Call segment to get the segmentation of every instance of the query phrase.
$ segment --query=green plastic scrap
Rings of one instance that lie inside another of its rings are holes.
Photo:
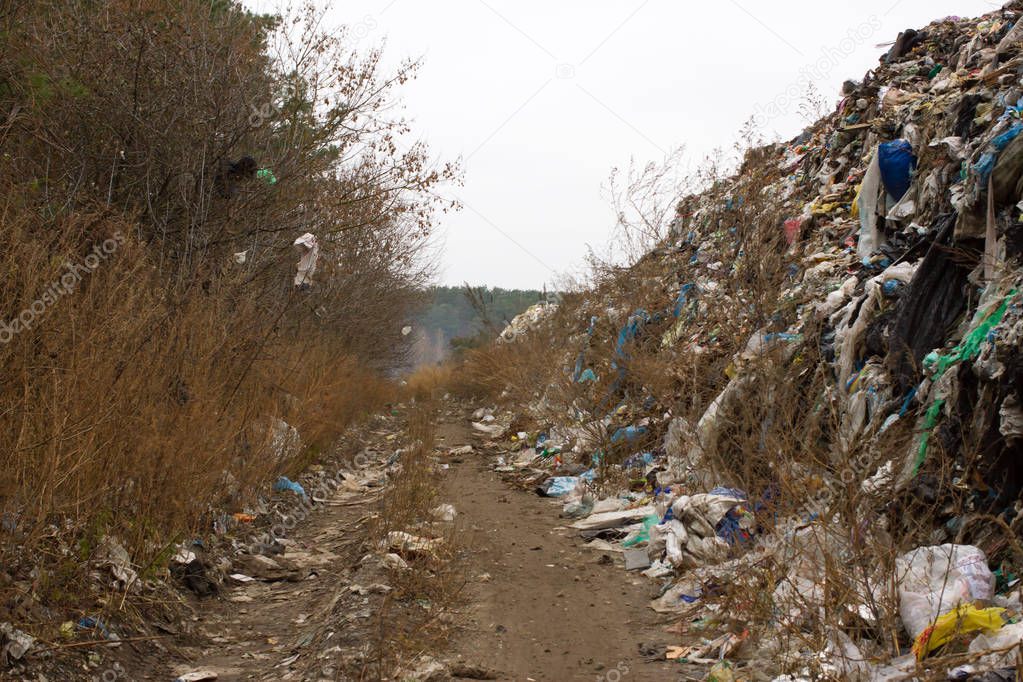
[[[644,528],[635,538],[629,539],[623,542],[623,546],[627,548],[632,547],[642,542],[650,542],[650,532],[652,528],[660,523],[660,518],[655,514],[650,514],[643,521]]]
[[[269,185],[273,185],[277,183],[277,179],[271,169],[267,168],[261,168],[256,171],[256,177]]]
[[[918,473],[921,466],[925,460],[929,438],[944,404],[944,399],[937,399],[928,409],[926,413],[920,443],[914,464],[913,473],[914,476]]]
[[[951,366],[965,360],[971,360],[979,355],[981,345],[988,336],[993,328],[1001,322],[1007,310],[1010,300],[1016,295],[1017,290],[1013,289],[1006,295],[1001,304],[972,330],[968,333],[965,339],[954,349],[948,355],[938,356],[936,361],[935,380],[939,377]]]
[[[948,354],[944,355],[933,352],[924,357],[924,367],[934,367],[933,381],[937,381],[949,367],[966,360],[972,360],[980,354],[982,344],[987,338],[994,327],[1001,323],[1011,299],[1018,293],[1015,288],[1005,296],[1000,305],[971,330],[962,342]],[[921,438],[913,469],[913,475],[916,475],[926,458],[929,438],[940,414],[945,401],[940,398],[929,406],[925,416]]]

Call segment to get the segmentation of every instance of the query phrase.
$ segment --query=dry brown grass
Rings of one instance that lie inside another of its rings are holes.
[[[389,679],[397,668],[408,665],[424,652],[442,651],[450,633],[450,615],[466,582],[466,564],[459,560],[460,545],[453,525],[436,522],[431,513],[442,501],[439,491],[441,483],[434,456],[437,403],[428,399],[417,403],[409,413],[407,441],[400,458],[401,470],[392,480],[369,529],[369,539],[377,552],[392,531],[440,541],[428,550],[399,551],[409,566],[409,570],[391,570],[388,581],[392,588],[376,611],[366,668],[361,672],[366,679]]]
[[[442,398],[453,386],[455,375],[455,366],[449,363],[438,365],[428,365],[419,367],[405,379],[405,393],[419,402],[430,402]]]
[[[338,32],[320,30],[313,12],[279,24],[248,14],[234,1],[73,2],[22,3],[16,16],[0,12],[0,153],[0,322],[23,316],[26,323],[0,335],[0,565],[3,605],[15,593],[50,606],[77,606],[93,599],[84,576],[101,537],[116,537],[145,574],[160,570],[174,542],[211,533],[215,516],[247,505],[281,472],[295,473],[330,447],[353,421],[397,398],[397,389],[381,377],[402,362],[401,326],[418,301],[430,264],[419,258],[437,202],[427,191],[454,171],[430,165],[425,147],[394,155],[366,151],[393,149],[406,125],[388,117],[396,86],[413,76],[415,66],[384,75],[375,52],[355,53]],[[296,236],[315,231],[321,245],[320,265],[311,290],[295,289]],[[249,178],[230,186],[222,174],[228,162],[248,155],[277,176],[276,185]],[[277,419],[298,429],[305,447],[279,457],[272,442]],[[80,273],[66,292],[53,287],[69,274],[68,262]],[[111,248],[100,258],[91,252],[106,243]]]
[[[296,347],[284,338],[267,335],[259,321],[268,315],[256,305],[216,289],[201,297],[175,301],[165,296],[143,247],[129,235],[108,258],[69,292],[41,311],[32,324],[0,347],[5,374],[0,406],[7,427],[1,433],[0,490],[4,513],[18,528],[3,540],[4,565],[13,570],[36,561],[35,549],[51,552],[71,551],[71,562],[85,560],[103,535],[117,536],[140,566],[151,565],[170,539],[208,533],[213,509],[237,510],[278,473],[297,467],[333,443],[353,420],[392,399],[394,389],[353,357],[338,357],[326,342]],[[25,235],[9,212],[0,258],[0,272],[19,272],[17,288],[4,289],[4,309],[12,309],[68,272],[63,263],[80,261],[93,243],[113,234],[131,234],[128,225],[101,214],[72,217],[60,223],[59,237],[42,249]],[[271,418],[283,419],[300,430],[307,448],[279,458],[271,446]],[[58,577],[65,573],[41,568],[41,598],[48,602],[72,599],[77,590]]]

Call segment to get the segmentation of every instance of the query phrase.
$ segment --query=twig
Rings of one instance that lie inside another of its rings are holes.
[[[42,653],[51,651],[105,645],[114,645],[133,642],[154,640],[167,637],[170,635],[156,635],[152,636],[143,636],[119,639],[117,640],[94,640],[57,645],[34,651],[31,653]]]

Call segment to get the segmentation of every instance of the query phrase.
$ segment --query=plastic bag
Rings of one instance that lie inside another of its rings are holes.
[[[896,559],[896,574],[900,604],[900,615],[907,632],[915,639],[941,615],[947,613],[958,605],[979,600],[990,600],[994,593],[995,579],[987,564],[986,556],[979,548],[967,545],[944,544],[940,546],[920,547]]]
[[[933,625],[925,629],[915,640],[912,649],[918,660],[922,660],[931,652],[946,644],[959,634],[980,631],[987,633],[997,633],[1005,624],[1005,609],[997,608],[979,609],[971,605],[960,605],[950,612],[938,617]]]
[[[907,140],[899,139],[879,145],[878,152],[878,160],[883,184],[888,193],[897,201],[902,199],[910,187],[912,179],[912,173],[916,166],[916,158],[913,153],[911,144]]]

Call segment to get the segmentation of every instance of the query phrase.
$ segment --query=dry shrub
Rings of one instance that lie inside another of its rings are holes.
[[[418,401],[428,402],[442,397],[450,388],[454,379],[455,369],[451,363],[436,365],[425,365],[418,368],[405,379],[405,390],[408,395]]]
[[[0,565],[16,580],[38,575],[33,594],[45,602],[77,602],[89,598],[78,586],[100,538],[115,535],[139,567],[158,569],[172,543],[211,532],[215,516],[243,507],[279,473],[297,470],[329,448],[352,421],[397,397],[386,378],[409,350],[399,332],[418,303],[432,264],[420,257],[435,211],[442,207],[430,190],[456,173],[452,166],[435,166],[422,144],[397,152],[407,124],[389,115],[396,87],[415,75],[414,63],[382,74],[379,51],[355,52],[340,32],[325,30],[315,10],[282,19],[254,16],[233,0],[74,1],[25,3],[16,14],[0,13],[0,154],[0,320],[8,324],[0,333],[2,441],[0,445]],[[299,255],[292,242],[306,231],[319,237],[320,259],[311,287],[293,286]],[[273,174],[274,181],[235,174],[245,156]],[[288,427],[298,429],[305,448],[288,447]]]
[[[139,565],[149,566],[170,539],[207,533],[213,508],[239,509],[270,478],[297,464],[317,448],[327,448],[354,419],[391,399],[389,384],[351,358],[338,358],[322,340],[302,349],[266,334],[258,304],[212,289],[204,296],[174,300],[166,296],[144,250],[121,219],[100,213],[73,215],[61,222],[44,248],[26,236],[25,224],[9,213],[0,256],[0,270],[19,286],[4,289],[4,310],[29,310],[0,352],[5,372],[0,404],[4,419],[0,489],[5,517],[17,530],[2,546],[5,566],[34,561],[33,547],[53,539],[54,523],[59,520],[61,537],[78,538],[73,556],[84,560],[102,535],[114,534],[128,547]],[[293,424],[313,448],[278,453],[272,446],[274,418]],[[105,240],[112,251],[88,272],[88,254]],[[66,586],[51,584],[46,598],[60,598]],[[73,287],[63,294],[62,278]],[[77,272],[80,282],[66,276]]]
[[[409,570],[392,570],[388,579],[392,588],[374,614],[374,628],[367,661],[371,670],[361,671],[375,679],[389,679],[396,668],[407,665],[424,651],[442,650],[449,632],[444,615],[449,614],[465,584],[464,561],[458,561],[460,548],[454,526],[435,523],[431,511],[440,504],[439,490],[441,482],[433,460],[438,403],[428,399],[418,402],[409,412],[407,447],[403,448],[400,458],[401,470],[392,480],[369,529],[369,538],[377,545],[386,544],[390,532],[402,532],[440,541],[435,548],[400,552],[409,566]]]
[[[573,294],[562,295],[557,308],[535,328],[519,335],[512,341],[501,340],[467,351],[453,375],[452,392],[457,395],[492,399],[529,401],[550,392],[564,391],[569,385],[570,364],[575,360],[565,351],[564,336],[571,333],[578,297]]]

